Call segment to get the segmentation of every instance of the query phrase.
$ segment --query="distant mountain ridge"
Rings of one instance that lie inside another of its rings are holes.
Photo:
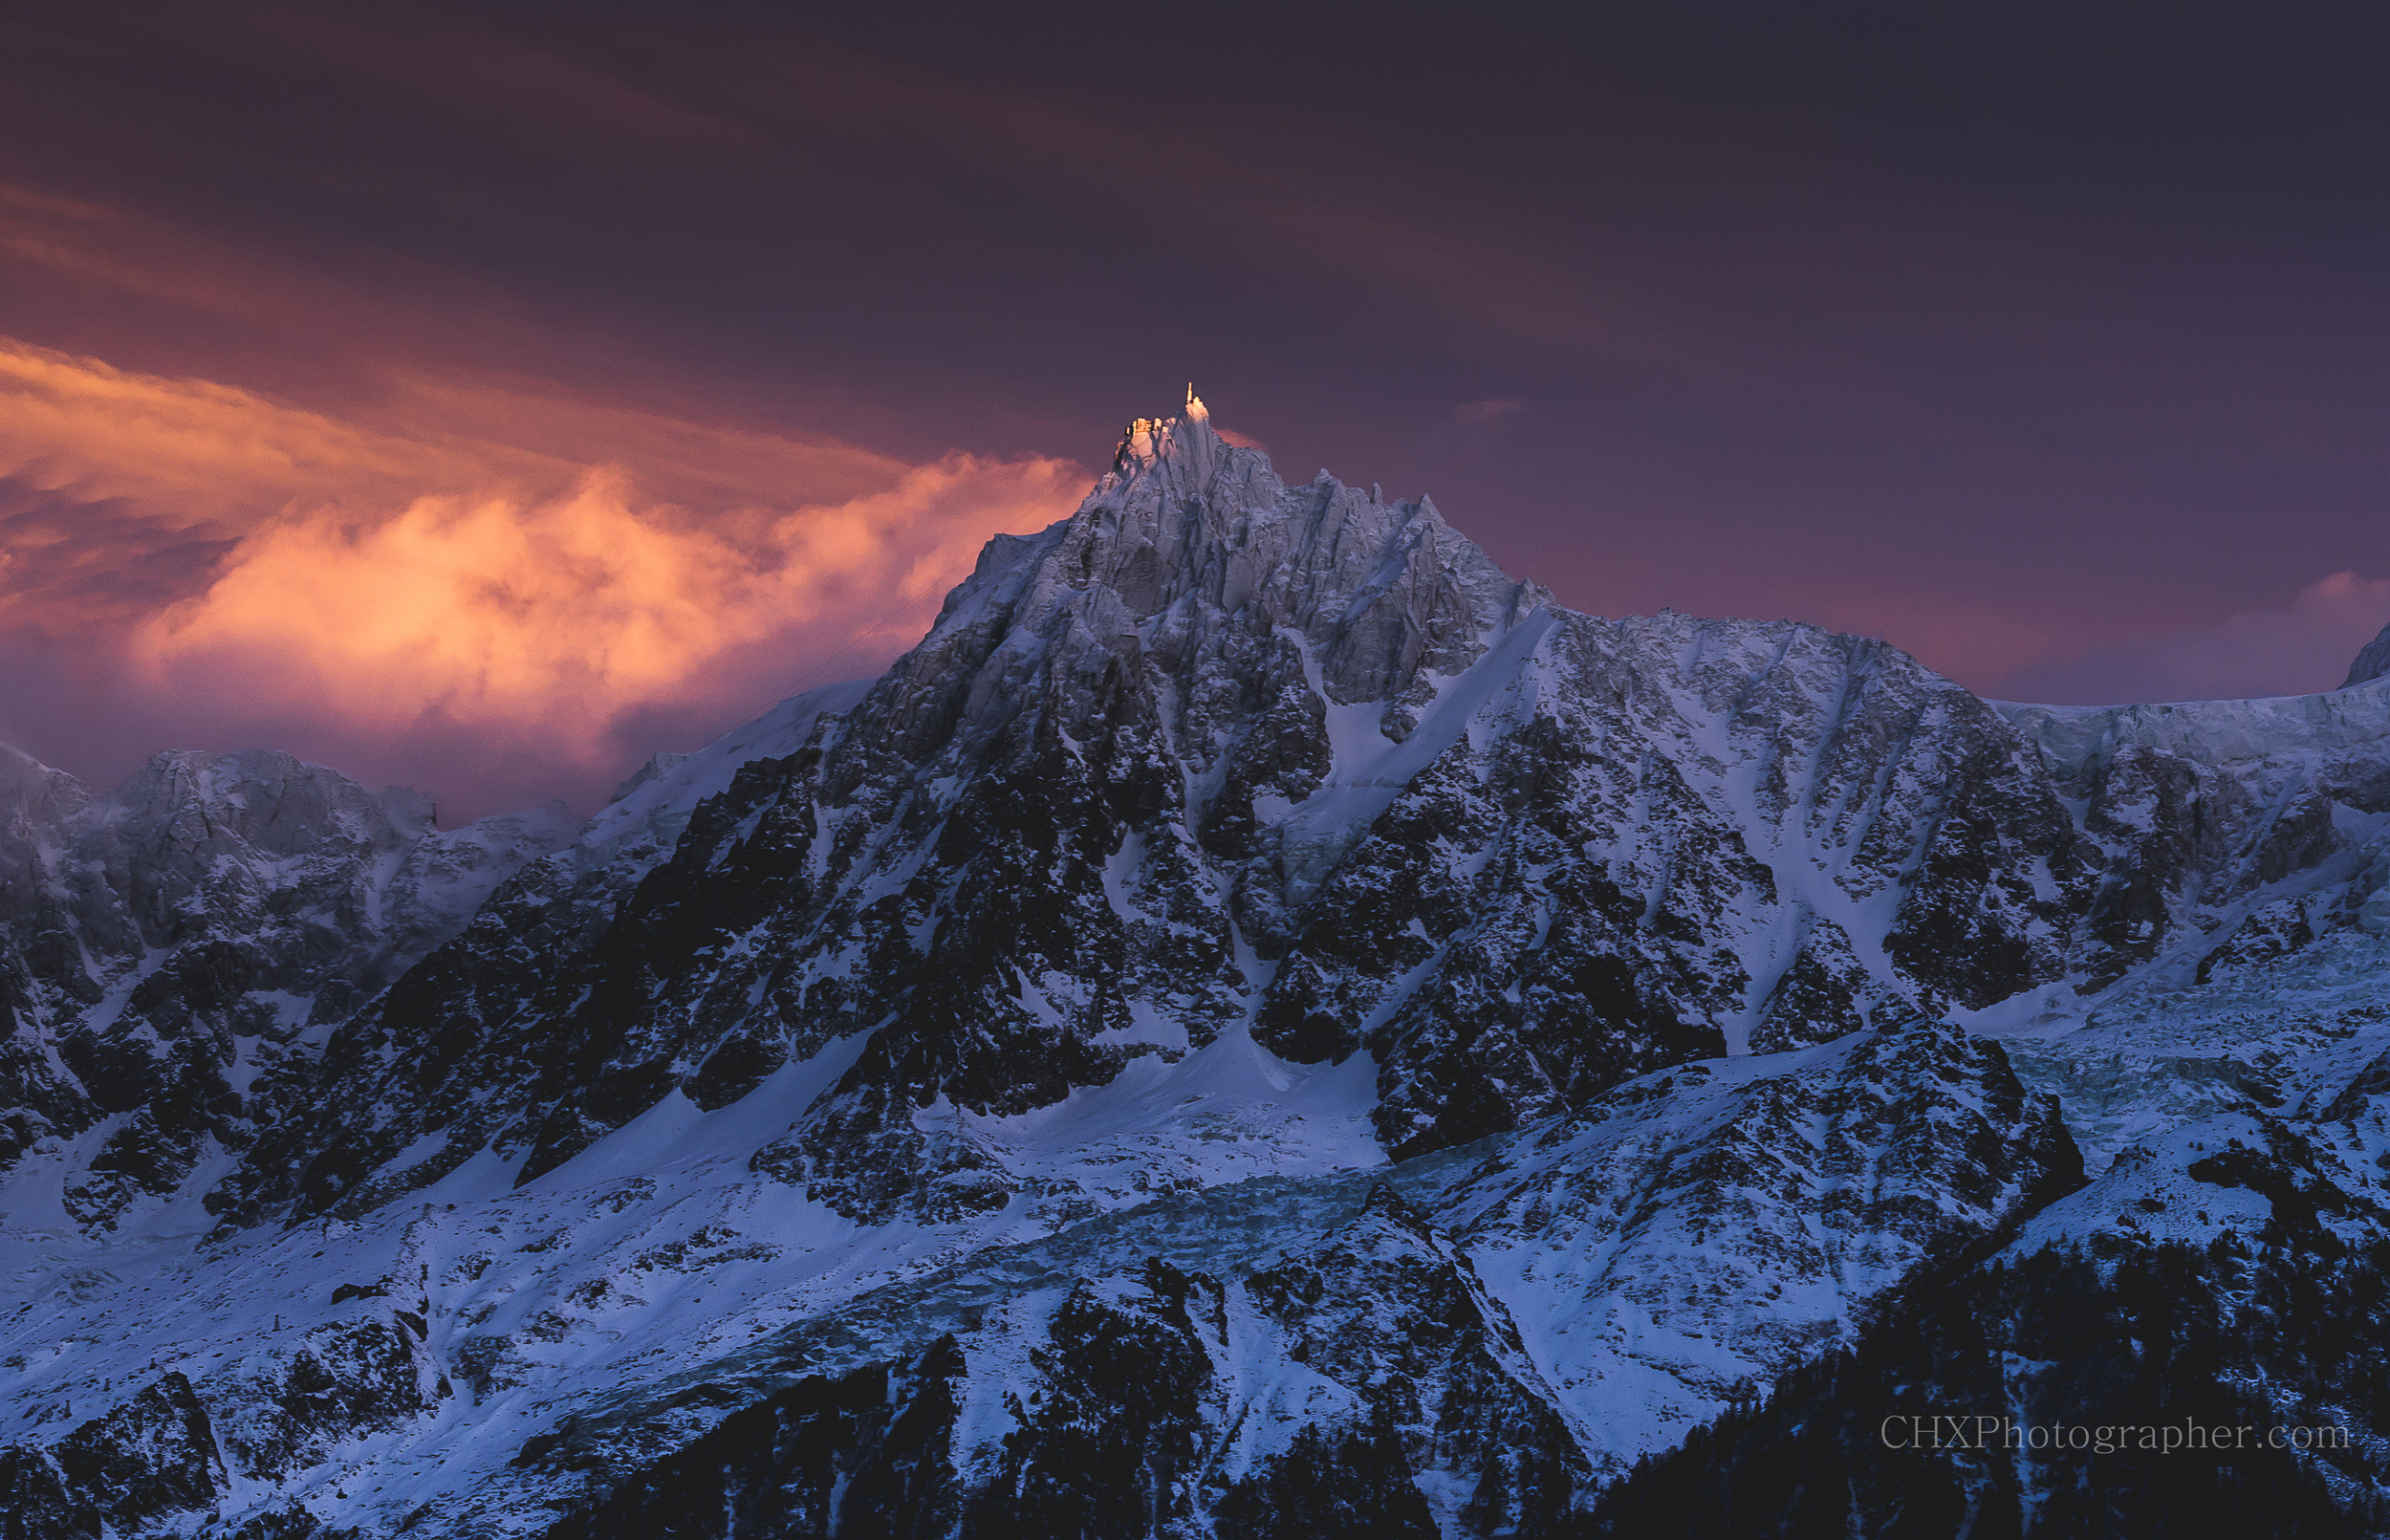
[[[14,1029],[0,1055],[0,1166],[108,1123],[107,1136],[70,1184],[71,1210],[85,1224],[111,1226],[127,1204],[181,1186],[208,1147],[237,1150],[254,1131],[246,1085],[320,1042],[325,1029],[459,930],[494,887],[523,864],[566,843],[577,823],[558,804],[539,813],[487,819],[449,834],[434,829],[430,800],[399,788],[375,797],[335,772],[271,751],[159,754],[110,796],[4,748],[0,754],[0,1002]]]

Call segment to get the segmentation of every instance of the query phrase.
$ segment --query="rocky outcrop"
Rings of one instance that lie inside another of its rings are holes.
[[[1387,1188],[1377,1189],[1361,1213],[1307,1252],[1238,1281],[1184,1271],[1157,1258],[1131,1273],[1084,1279],[1026,1323],[929,1343],[917,1356],[805,1379],[730,1417],[551,1530],[552,1540],[673,1532],[738,1539],[787,1534],[929,1536],[1225,1534],[1281,1535],[1314,1523],[1334,1534],[1560,1534],[1590,1470],[1509,1322],[1449,1239]],[[534,1440],[522,1463],[551,1459],[549,1444]]]
[[[1669,1428],[1686,1429],[1764,1394],[1776,1377],[1852,1337],[1881,1297],[2082,1183],[2082,1163],[2051,1098],[2023,1089],[1999,1046],[1937,1022],[1896,1022],[1830,1047],[1744,1066],[1710,1062],[1638,1081],[1502,1147],[1447,1200],[1443,1212],[1489,1286],[1517,1311],[1559,1396],[1585,1419],[1582,1442],[1609,1474],[1619,1473]],[[1631,1416],[1604,1411],[1608,1385],[1642,1385]]]
[[[2358,652],[2341,687],[2346,688],[2377,680],[2390,674],[2390,626],[2385,626],[2382,632]]]
[[[2003,706],[2002,711],[2037,750],[2059,794],[2078,809],[2092,879],[2089,904],[2075,917],[2068,967],[2078,993],[2097,993],[2131,978],[2175,986],[2232,961],[2248,944],[2276,947],[2287,933],[2273,919],[2297,907],[2314,938],[2350,924],[2390,930],[2390,897],[2367,920],[2362,907],[2390,879],[2390,836],[2382,826],[2390,792],[2390,686],[2362,681],[2326,695],[2107,707]]]
[[[1314,1475],[1323,1448],[1386,1449],[1422,1497],[1434,1532],[1527,1536],[1564,1533],[1574,1504],[1589,1486],[1592,1470],[1562,1405],[1526,1348],[1507,1308],[1488,1292],[1463,1247],[1385,1186],[1374,1189],[1362,1213],[1312,1252],[1254,1274],[1245,1285],[1260,1312],[1277,1326],[1283,1357],[1344,1387],[1352,1401],[1340,1423],[1327,1422],[1271,1451],[1221,1505],[1232,1513],[1243,1507],[1285,1524],[1278,1490],[1309,1462]],[[1331,1484],[1356,1486],[1364,1471],[1346,1468]]]
[[[181,1532],[185,1525],[212,1517],[228,1483],[206,1412],[182,1374],[168,1374],[46,1448],[18,1444],[0,1451],[0,1495],[7,1497],[5,1525],[28,1538]]]
[[[547,1540],[634,1540],[667,1533],[698,1540],[759,1540],[768,1536],[884,1536],[891,1540],[925,1540],[953,1533],[959,1502],[950,1449],[967,1367],[951,1336],[904,1364],[872,1364],[834,1378],[815,1377],[726,1419],[718,1427],[592,1507],[550,1529]]]

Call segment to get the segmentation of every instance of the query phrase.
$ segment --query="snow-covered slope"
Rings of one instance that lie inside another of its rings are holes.
[[[180,1375],[226,1463],[184,1515],[295,1503],[341,1523],[429,1532],[529,1532],[616,1490],[719,1503],[712,1454],[690,1454],[826,1378],[917,1374],[925,1355],[950,1364],[952,1503],[992,1505],[1025,1525],[1017,1468],[1055,1458],[1083,1403],[1146,1396],[1163,1368],[1177,1380],[1141,1410],[1184,1513],[1231,1514],[1284,1491],[1346,1480],[1357,1448],[1409,1493],[1396,1507],[1449,1526],[1465,1511],[1564,1513],[1596,1471],[1616,1471],[1851,1333],[1864,1306],[1923,1259],[1985,1235],[2068,1179],[2072,1153],[2048,1106],[2024,1095],[1991,1045],[1919,1021],[1788,1055],[1697,1064],[1619,1088],[1570,1120],[1387,1166],[1337,1147],[1258,1156],[1241,1133],[1357,1106],[1246,1042],[1223,1038],[1151,1084],[1134,1169],[1179,1172],[1184,1190],[1058,1229],[1031,1203],[937,1224],[859,1225],[746,1167],[779,1130],[774,1112],[830,1085],[851,1052],[780,1070],[760,1095],[708,1115],[676,1097],[522,1187],[487,1157],[371,1215],[238,1236],[196,1253],[172,1237],[22,1250],[7,1294],[52,1299],[38,1329],[0,1312],[14,1384],[0,1440],[51,1450],[137,1385]],[[1054,1167],[1130,1164],[1103,1117],[1025,1130],[1018,1144]],[[1141,1466],[1081,1470],[1086,1501],[1125,1503]],[[1124,1311],[1143,1321],[1134,1353],[1100,1324]],[[319,1379],[344,1387],[328,1401],[293,1393]]]
[[[2390,1344],[2390,944],[2352,925],[2197,985],[2129,994],[2006,1044],[2027,1081],[2053,1088],[2099,1171],[2095,1182],[2031,1213],[1995,1254],[1892,1295],[1843,1353],[1792,1372],[1768,1405],[1740,1410],[1599,1499],[1590,1534],[1729,1536],[1768,1526],[1874,1537],[1917,1534],[2248,1533],[2357,1537],[2390,1532],[2390,1391],[2379,1373]],[[1999,1431],[1988,1448],[1910,1435],[1939,1417],[1992,1419]],[[1885,1419],[1903,1448],[1884,1447]]]
[[[788,757],[802,748],[821,715],[844,711],[861,700],[871,682],[857,680],[822,686],[780,702],[774,708],[691,754],[660,753],[620,788],[610,802],[587,822],[571,853],[576,873],[605,868],[609,887],[628,887],[670,852],[700,804],[728,791],[740,768],[753,761]]]
[[[1849,1356],[1927,1377],[1989,1348],[1907,1358],[1945,1297],[2111,1312],[2113,1277],[2064,1258],[2234,1237],[2263,1272],[2362,1250],[2390,943],[2390,681],[2295,701],[2079,710],[1984,704],[1889,646],[1787,622],[1583,617],[1501,572],[1432,508],[1319,479],[1290,488],[1190,404],[1181,418],[1137,423],[1083,507],[1041,534],[994,540],[921,644],[880,679],[802,695],[692,757],[658,756],[588,827],[519,848],[463,927],[406,923],[297,1052],[249,1055],[243,1127],[99,1222],[80,1205],[116,1124],[31,1147],[0,1192],[0,1498],[56,1532],[424,1535],[1550,1534],[1575,1532],[1605,1485],[1704,1427],[1774,1449],[1765,1403],[1825,1404]],[[57,831],[107,823],[73,783],[26,766],[8,779],[25,870],[65,871]],[[1838,1532],[1904,1533],[1859,1470]],[[9,937],[26,956],[57,954],[37,905]],[[248,922],[228,908],[194,918],[186,947]],[[2268,1231],[2285,1202],[2351,1220]],[[1640,1475],[1618,1497],[1684,1521]],[[56,1032],[19,1055],[39,1095]],[[180,972],[157,997],[218,1009]]]

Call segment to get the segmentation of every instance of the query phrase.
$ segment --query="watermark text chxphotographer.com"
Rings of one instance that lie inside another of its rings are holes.
[[[1896,1416],[1883,1418],[1879,1436],[1887,1449],[1929,1451],[2077,1451],[2097,1454],[2136,1451],[2166,1453],[2270,1449],[2292,1450],[2336,1450],[2352,1448],[2353,1437],[2348,1427],[2201,1423],[2191,1419],[2162,1423],[2022,1423],[2010,1417]]]

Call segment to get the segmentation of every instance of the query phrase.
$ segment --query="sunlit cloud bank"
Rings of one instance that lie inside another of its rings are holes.
[[[53,698],[63,667],[86,701],[80,758],[126,748],[89,720],[99,711],[195,737],[141,748],[281,746],[369,779],[429,781],[450,817],[479,813],[537,790],[593,802],[627,766],[658,748],[685,748],[800,687],[875,670],[918,636],[990,533],[1036,529],[1068,510],[1085,472],[1051,458],[999,461],[958,453],[910,466],[846,445],[728,431],[489,384],[414,383],[415,399],[471,405],[482,434],[365,424],[203,380],[159,379],[11,343],[0,350],[0,643],[47,642]],[[23,683],[0,730],[57,714]]]
[[[488,495],[423,497],[386,522],[360,525],[337,510],[302,513],[263,526],[241,542],[207,590],[152,618],[137,631],[135,656],[159,688],[207,688],[239,678],[291,705],[318,702],[400,724],[437,714],[497,737],[548,745],[576,763],[611,758],[613,722],[630,707],[700,699],[766,702],[750,693],[849,659],[859,669],[916,638],[945,589],[962,576],[990,531],[1039,523],[1076,482],[1073,468],[1051,462],[991,463],[959,455],[908,472],[888,491],[847,503],[728,522],[761,524],[738,541],[666,510],[640,510],[629,475],[613,467],[593,471],[566,496],[532,505]]]
[[[2019,668],[1990,692],[2010,699],[2075,705],[2306,694],[2338,688],[2356,654],[2390,621],[2390,581],[2342,571],[2307,586],[2288,606],[2255,609],[2231,616],[2215,625],[2136,640]]]

